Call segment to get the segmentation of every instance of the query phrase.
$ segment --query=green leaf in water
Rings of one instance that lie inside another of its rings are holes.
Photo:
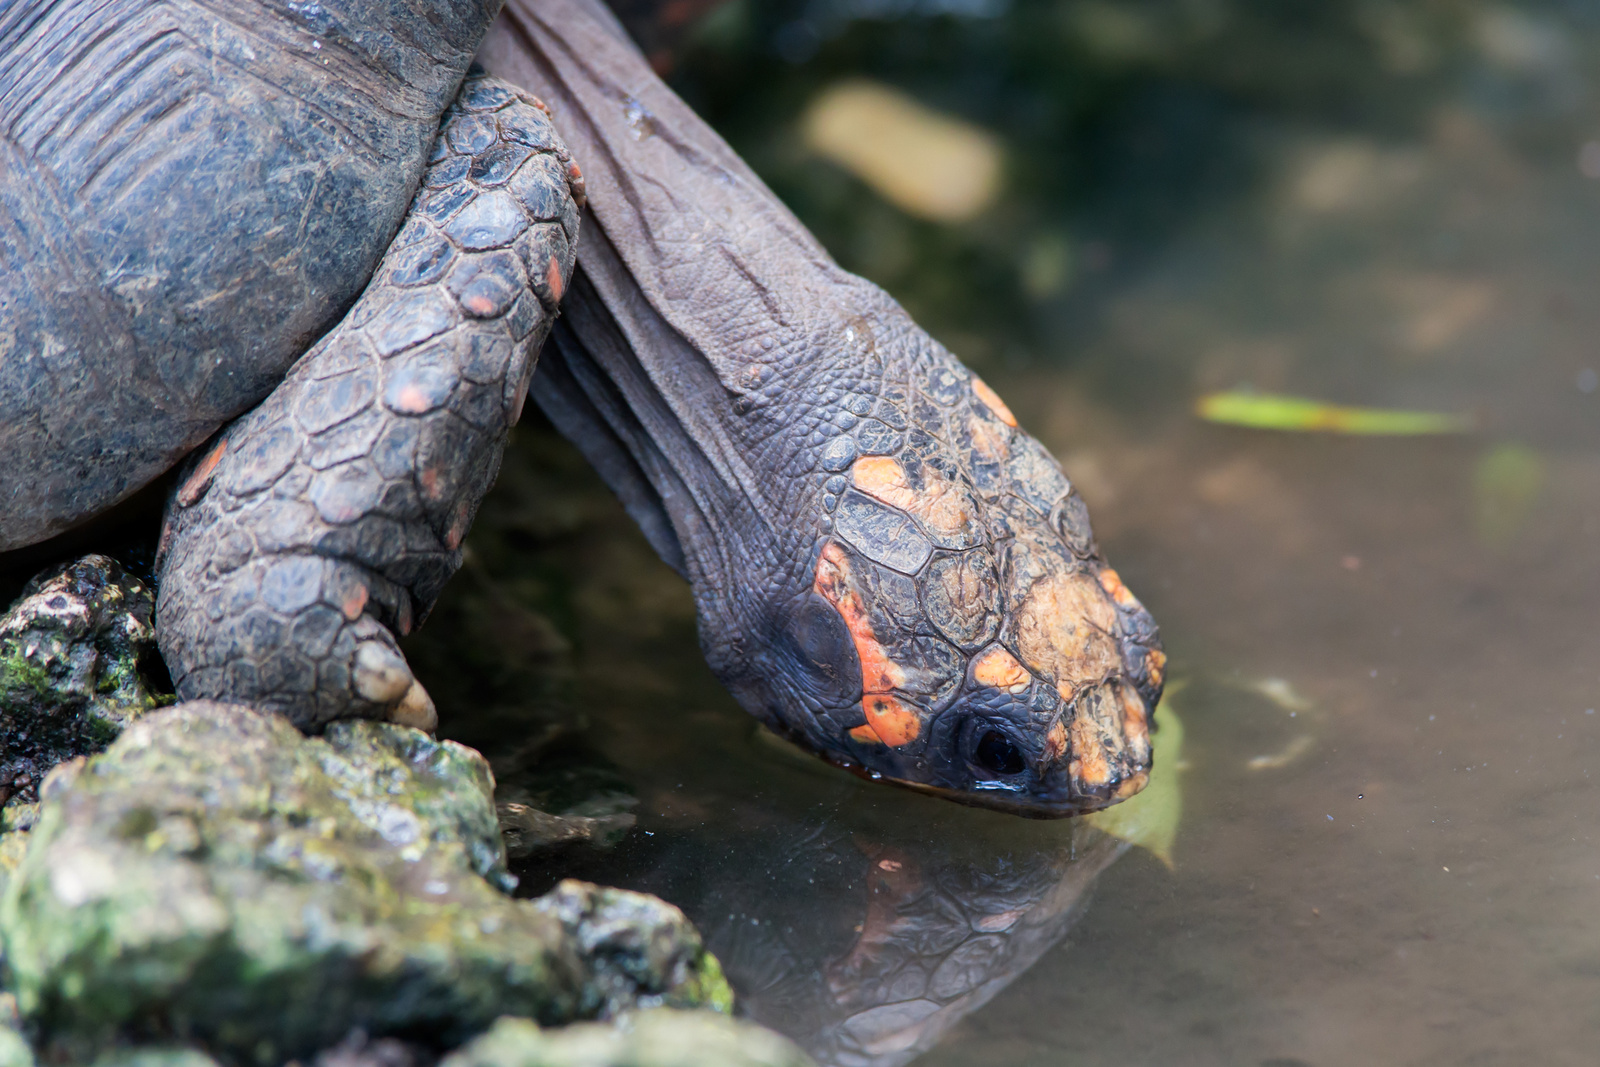
[[[1474,418],[1463,414],[1338,406],[1306,398],[1238,391],[1210,393],[1196,402],[1196,414],[1206,421],[1228,425],[1302,433],[1323,432],[1357,435],[1423,435],[1467,432],[1474,427]]]
[[[1497,550],[1509,547],[1529,518],[1546,481],[1546,462],[1537,451],[1524,445],[1505,442],[1488,450],[1480,459],[1474,469],[1472,490],[1476,533],[1480,542]]]
[[[1091,824],[1112,835],[1150,852],[1171,868],[1173,848],[1182,814],[1182,798],[1178,777],[1182,768],[1183,724],[1175,711],[1172,698],[1183,686],[1180,681],[1168,685],[1155,719],[1160,728],[1151,734],[1154,752],[1150,781],[1142,792],[1115,806],[1085,817]]]

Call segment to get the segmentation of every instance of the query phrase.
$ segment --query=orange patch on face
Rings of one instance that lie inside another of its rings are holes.
[[[1127,588],[1115,570],[1108,567],[1100,573],[1099,580],[1102,587],[1117,605],[1126,609],[1135,609],[1141,606],[1139,601]]]
[[[878,737],[888,746],[900,746],[916,739],[920,732],[920,717],[914,708],[893,696],[885,694],[869,694],[863,700],[862,705],[870,726]]]
[[[836,543],[830,541],[823,549],[818,562],[813,589],[834,605],[845,623],[855,645],[861,668],[864,693],[884,692],[903,685],[906,680],[904,670],[889,657],[874,633],[866,605],[850,581],[850,567],[847,555]]]
[[[1122,724],[1124,737],[1128,748],[1141,761],[1149,753],[1149,733],[1148,718],[1144,700],[1132,686],[1122,683],[1119,687],[1123,704]]]
[[[1159,649],[1152,649],[1146,655],[1145,660],[1146,674],[1152,686],[1159,687],[1163,685],[1164,677],[1164,670],[1167,660],[1165,653]]]
[[[1120,799],[1125,799],[1143,790],[1148,783],[1149,777],[1148,772],[1141,771],[1121,782],[1113,794]]]
[[[195,503],[208,487],[218,465],[226,450],[226,441],[219,441],[200,462],[184,482],[177,494],[177,499],[180,505],[187,507]]]
[[[1058,720],[1045,735],[1045,742],[1042,755],[1044,763],[1052,763],[1060,758],[1067,751],[1068,733],[1066,726],[1062,721]]]
[[[1081,790],[1088,791],[1102,787],[1111,781],[1112,769],[1102,745],[1104,726],[1093,714],[1085,713],[1090,709],[1081,709],[1074,718],[1070,733],[1075,756],[1069,766],[1069,772]]]
[[[564,294],[564,281],[561,275],[558,261],[552,254],[547,268],[546,281],[552,296],[552,300],[559,302]]]
[[[968,532],[973,520],[973,503],[965,490],[928,468],[924,486],[920,489],[912,487],[902,465],[892,457],[871,456],[858,459],[852,467],[852,476],[855,486],[868,495],[917,517],[935,534],[955,536]]]
[[[999,463],[1005,461],[1009,448],[1009,436],[1007,432],[996,427],[993,423],[973,415],[967,423],[973,450],[983,459],[992,463]]]
[[[418,479],[424,495],[430,499],[437,499],[441,489],[441,482],[439,470],[433,467],[428,467],[418,472]]]
[[[1133,687],[1119,681],[1087,690],[1080,697],[1075,706],[1070,733],[1073,757],[1068,767],[1077,789],[1084,792],[1099,792],[1115,781],[1115,797],[1125,797],[1139,790],[1147,778],[1150,755],[1148,724],[1144,702]]]
[[[1115,610],[1095,581],[1081,574],[1052,574],[1041,579],[1034,585],[1015,617],[1015,630],[1018,649],[1026,666],[1053,681],[1067,701],[1082,687],[1101,681],[1117,669],[1120,661],[1113,638],[1116,622]]]
[[[365,585],[357,585],[342,602],[340,606],[341,612],[347,620],[353,621],[359,617],[368,602],[369,592]]]
[[[858,742],[868,744],[883,744],[882,740],[873,729],[871,725],[863,724],[847,731],[849,737]]]
[[[1014,415],[1008,407],[994,391],[981,379],[974,376],[972,384],[973,391],[984,404],[1003,422],[1012,427],[1017,427],[1017,421]]]
[[[1007,689],[1014,692],[1019,691],[1031,682],[1031,676],[1009,651],[999,646],[993,646],[978,657],[973,666],[973,676],[979,685]]]

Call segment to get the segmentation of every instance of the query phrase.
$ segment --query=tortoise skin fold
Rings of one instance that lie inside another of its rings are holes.
[[[841,269],[733,151],[659,80],[606,11],[588,0],[511,0],[479,54],[486,68],[542,96],[584,168],[590,205],[574,285],[530,395],[599,468],[664,557],[692,582],[707,660],[748,710],[820,756],[863,773],[961,801],[1041,817],[1096,810],[1138,792],[1148,778],[1150,716],[1160,696],[1164,661],[1154,621],[1100,556],[1080,497],[1046,450],[1020,428],[1000,397],[922,330],[883,290]]]

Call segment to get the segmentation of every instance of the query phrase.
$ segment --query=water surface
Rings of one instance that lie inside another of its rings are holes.
[[[681,52],[673,77],[850,266],[882,282],[989,380],[1080,486],[1109,559],[1162,624],[1184,744],[1164,766],[1183,803],[1169,862],[1081,822],[1031,823],[864,783],[796,754],[757,729],[700,662],[689,597],[572,453],[536,424],[521,433],[472,540],[473,561],[410,652],[426,677],[461,676],[439,699],[448,730],[490,752],[505,787],[557,809],[632,810],[638,822],[613,850],[561,852],[522,869],[530,891],[569,873],[661,892],[702,925],[753,1016],[798,1038],[827,1064],[969,1064],[1592,1064],[1600,1030],[1600,464],[1600,18],[1588,4],[794,3],[720,9]],[[993,133],[1006,158],[1000,199],[966,222],[919,220],[804,147],[800,117],[831,83],[864,75]],[[1363,439],[1225,429],[1193,417],[1196,396],[1241,386],[1356,404],[1475,413],[1479,430],[1449,437]]]

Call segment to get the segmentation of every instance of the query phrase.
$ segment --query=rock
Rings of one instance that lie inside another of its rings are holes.
[[[336,1046],[323,1051],[311,1061],[311,1067],[432,1067],[438,1057],[423,1046],[393,1038],[372,1039],[363,1030],[354,1030]]]
[[[38,804],[22,804],[14,801],[0,808],[0,893],[2,893],[9,878],[20,862],[27,845],[27,834],[37,817]]]
[[[728,1006],[732,997],[719,968],[681,912],[650,897],[567,882],[539,901],[511,900],[479,875],[506,883],[490,792],[493,780],[475,752],[390,723],[354,722],[331,727],[326,738],[306,738],[280,718],[238,707],[198,701],[143,715],[103,754],[63,768],[47,783],[25,853],[0,898],[0,939],[23,1016],[53,1058],[82,1062],[115,1044],[152,1037],[200,1043],[222,1058],[279,1063],[333,1046],[355,1027],[375,1036],[425,1032],[448,1047],[478,1033],[500,1015],[528,1016],[546,1025],[610,1015],[639,1005]]]
[[[676,1006],[704,1006],[731,1013],[734,999],[717,960],[703,949],[699,933],[676,907],[649,895],[566,879],[532,903],[544,914],[557,918],[591,969],[588,991],[603,998],[597,1013],[606,1018],[637,1007]]]
[[[9,994],[0,994],[0,1067],[34,1067],[35,1061],[31,1048],[20,1031],[20,1025],[15,998]]]
[[[156,1046],[113,1050],[93,1060],[93,1067],[220,1067],[217,1061],[202,1052],[192,1049]]]
[[[15,795],[28,802],[36,798],[37,785],[52,767],[73,757],[101,751],[135,718],[166,701],[152,688],[141,669],[159,664],[152,621],[154,597],[148,588],[107,557],[89,554],[55,575],[46,573],[32,580],[0,622],[0,789],[0,805]]]
[[[554,1031],[544,1030],[526,1018],[502,1018],[485,1034],[444,1059],[439,1067],[811,1067],[813,1061],[786,1039],[755,1025],[707,1012],[656,1010],[629,1015],[616,1025],[577,1024]]]

